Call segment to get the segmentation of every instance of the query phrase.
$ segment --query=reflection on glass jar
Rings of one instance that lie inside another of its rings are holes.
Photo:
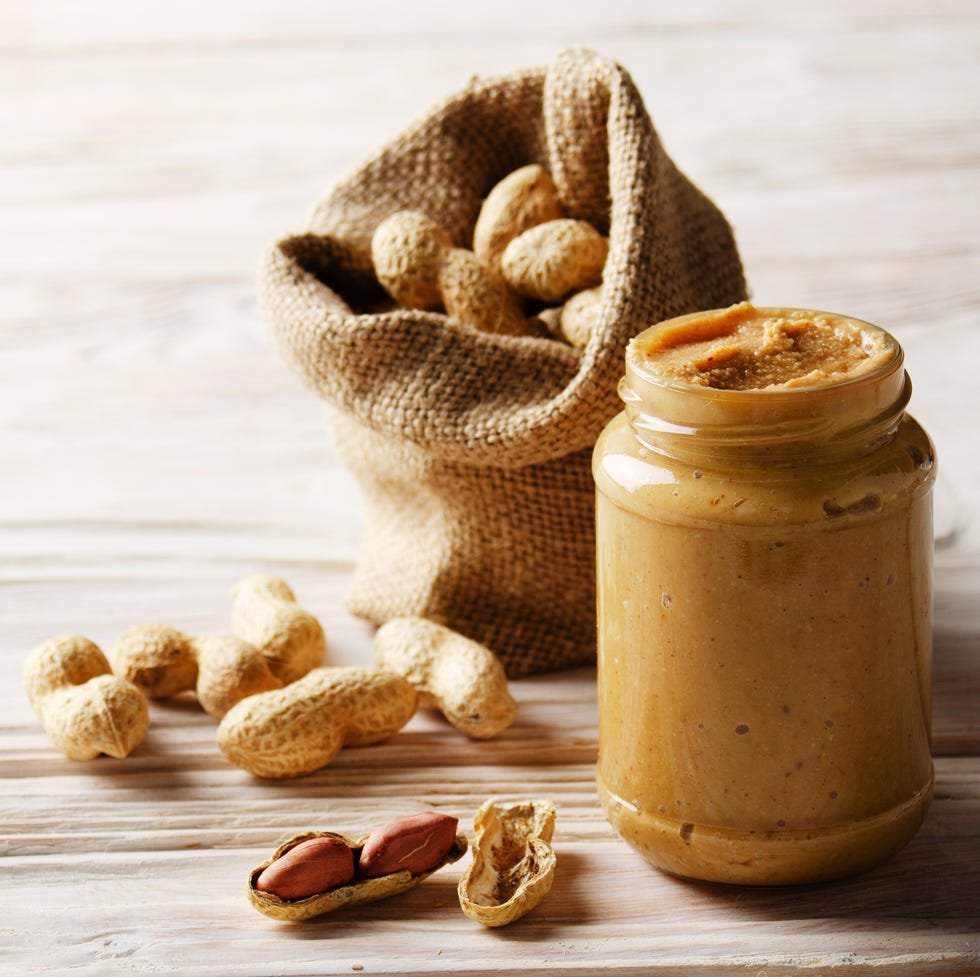
[[[745,304],[732,309],[683,317],[649,329],[630,343],[621,390],[626,409],[607,426],[596,447],[600,735],[598,787],[607,816],[619,833],[656,866],[682,876],[741,884],[792,884],[841,877],[867,868],[896,853],[919,828],[931,796],[930,707],[933,446],[920,426],[904,412],[911,391],[899,344],[883,330],[857,320],[802,310],[757,309]]]

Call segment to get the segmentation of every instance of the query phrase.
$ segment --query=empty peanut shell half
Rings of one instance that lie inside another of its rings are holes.
[[[483,804],[474,819],[473,861],[458,883],[458,896],[463,913],[487,927],[499,927],[514,922],[539,904],[551,889],[557,858],[550,844],[557,812],[551,802],[542,799],[504,802],[491,799]]]
[[[259,912],[273,919],[289,921],[307,920],[343,908],[374,902],[397,895],[410,889],[442,867],[458,860],[467,851],[468,843],[464,833],[458,833],[450,850],[439,862],[424,871],[414,874],[406,869],[378,877],[364,878],[357,875],[349,881],[331,886],[320,892],[295,898],[285,898],[258,887],[260,877],[267,868],[299,845],[318,839],[335,839],[351,849],[354,863],[368,836],[356,840],[331,832],[305,832],[290,839],[278,848],[273,855],[250,872],[248,882],[248,896],[251,903]]]

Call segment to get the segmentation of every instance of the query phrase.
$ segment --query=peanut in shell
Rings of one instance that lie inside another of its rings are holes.
[[[417,689],[420,708],[438,709],[454,727],[471,739],[487,739],[495,736],[512,725],[517,713],[517,704],[510,693],[504,668],[499,658],[487,647],[437,622],[418,617],[391,618],[375,633],[374,650],[378,666],[404,676]]]
[[[272,575],[256,574],[239,581],[235,586],[231,618],[232,629],[235,635],[258,648],[268,661],[271,672],[284,686],[292,683],[323,663],[327,644],[322,626],[314,614],[300,606],[293,591],[285,581]]]
[[[303,776],[327,765],[343,746],[366,746],[387,739],[403,727],[416,712],[417,692],[405,678],[392,672],[360,666],[317,667],[289,686],[245,698],[226,713],[217,729],[218,745],[228,760],[257,777],[279,778]]]
[[[493,187],[482,205],[473,233],[473,250],[478,258],[495,273],[499,274],[501,256],[510,241],[533,226],[565,216],[558,192],[548,171],[539,164],[528,164],[508,174]]]
[[[130,680],[150,699],[166,698],[193,689],[203,710],[219,720],[232,706],[248,696],[281,687],[282,683],[274,675],[266,658],[255,646],[233,635],[191,636],[167,625],[147,624],[131,628],[118,639],[115,655],[115,671]]]
[[[501,272],[508,284],[520,295],[550,303],[562,302],[570,294],[601,284],[609,243],[592,225],[580,220],[561,218],[536,225],[516,237],[508,244],[501,257]]]
[[[149,717],[146,700],[141,690],[124,676],[114,674],[102,650],[88,638],[77,634],[66,634],[48,641],[32,650],[24,661],[22,673],[24,687],[31,705],[56,749],[72,760],[90,760],[102,755],[124,758],[141,743],[148,729]]]

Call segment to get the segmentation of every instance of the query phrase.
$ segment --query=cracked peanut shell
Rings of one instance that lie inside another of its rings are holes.
[[[357,879],[299,899],[285,899],[256,888],[257,879],[267,867],[297,845],[314,838],[332,838],[340,840],[351,848],[355,857],[370,835],[355,840],[333,832],[306,832],[295,836],[284,843],[265,861],[250,871],[248,881],[248,898],[253,907],[270,918],[287,921],[304,921],[336,910],[387,899],[407,891],[444,866],[456,861],[464,855],[468,847],[466,836],[458,832],[451,849],[437,864],[422,872],[414,874],[405,869],[375,878]]]
[[[458,895],[461,908],[467,916],[487,927],[500,927],[514,922],[539,904],[551,889],[556,865],[556,856],[550,844],[556,818],[556,809],[550,801],[540,799],[506,802],[490,799],[482,805],[474,819],[473,861],[458,883]]]

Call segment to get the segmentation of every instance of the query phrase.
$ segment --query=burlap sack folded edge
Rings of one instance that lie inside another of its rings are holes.
[[[587,470],[589,448],[619,406],[616,389],[627,339],[651,322],[700,308],[728,305],[745,297],[745,285],[731,230],[718,209],[679,172],[662,148],[631,77],[619,66],[581,48],[562,51],[550,66],[472,82],[411,125],[337,185],[315,209],[307,231],[281,240],[267,253],[260,275],[261,308],[283,356],[331,408],[336,443],[364,489],[367,506],[365,541],[347,606],[377,624],[406,611],[435,618],[495,648],[512,675],[581,663],[594,656],[594,583],[591,480]],[[394,209],[421,208],[453,233],[458,245],[467,247],[480,202],[497,179],[526,162],[541,162],[550,169],[568,212],[608,230],[610,245],[599,317],[592,339],[582,352],[550,339],[490,336],[439,314],[390,309],[372,277],[368,247],[373,228]],[[529,530],[525,519],[495,505],[494,494],[522,484],[549,527],[560,524],[546,508],[553,493],[576,540],[544,538],[497,556],[477,525],[448,495],[434,527],[444,538],[427,551],[414,515],[420,490],[454,493],[453,479],[475,497],[483,493],[503,540]],[[376,463],[385,444],[398,446],[407,483],[387,497],[397,473]],[[399,534],[384,506],[405,503],[404,540],[388,540],[369,524]],[[563,597],[550,610],[540,605],[559,591]],[[466,146],[462,137],[475,130],[474,145]]]

